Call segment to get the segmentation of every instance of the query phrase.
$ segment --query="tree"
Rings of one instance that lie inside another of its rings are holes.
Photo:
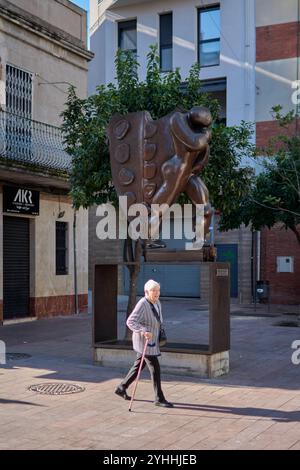
[[[293,135],[289,135],[288,129],[293,122],[296,126],[296,114],[292,111],[283,116],[281,113],[282,108],[279,106],[274,106],[273,113],[282,131],[275,138],[271,139],[269,143],[265,149],[259,149],[258,152],[264,153],[267,157],[261,157],[263,170],[257,177],[249,196],[245,198],[242,204],[241,217],[243,221],[247,225],[251,224],[255,230],[259,230],[264,227],[272,228],[276,223],[281,223],[286,229],[290,229],[294,233],[300,246],[300,232],[299,228],[300,220],[300,136],[296,131]]]
[[[78,98],[74,88],[70,87],[66,109],[63,113],[64,122],[63,126],[68,151],[73,157],[73,166],[71,176],[71,194],[75,208],[82,206],[87,208],[94,204],[101,204],[109,201],[117,205],[116,194],[112,183],[106,127],[112,115],[117,112],[122,114],[145,110],[149,111],[153,119],[160,118],[176,108],[189,109],[196,105],[209,107],[214,120],[210,162],[201,175],[209,188],[211,201],[221,212],[221,227],[228,230],[233,222],[231,218],[232,208],[239,209],[239,203],[250,190],[253,174],[251,169],[240,166],[241,158],[254,154],[253,146],[250,141],[252,131],[251,126],[243,122],[240,126],[230,127],[217,124],[219,109],[218,102],[206,93],[201,93],[200,71],[198,63],[193,65],[185,82],[183,84],[179,69],[165,74],[160,73],[159,59],[156,46],[151,46],[147,58],[147,70],[145,82],[138,79],[138,63],[132,54],[118,51],[116,57],[116,84],[101,85],[97,87],[97,93],[83,100]],[[127,314],[131,312],[136,296],[136,281],[139,271],[139,262],[142,252],[140,243],[136,242],[135,247],[130,240],[126,245],[125,254],[126,259],[138,261],[136,265],[129,266],[130,274],[130,293]]]

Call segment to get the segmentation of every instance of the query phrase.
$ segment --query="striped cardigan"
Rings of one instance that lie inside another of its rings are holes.
[[[145,342],[144,332],[151,332],[153,336],[149,343],[151,344],[155,343],[154,347],[148,346],[146,350],[146,355],[152,356],[156,356],[160,355],[159,342],[159,336],[160,324],[156,318],[146,297],[139,300],[134,309],[127,320],[127,325],[133,332],[132,338],[133,348],[137,353],[142,353],[144,348]],[[161,322],[162,322],[161,304],[159,300],[157,302],[159,309],[159,314]]]

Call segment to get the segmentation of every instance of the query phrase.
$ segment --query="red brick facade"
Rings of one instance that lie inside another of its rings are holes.
[[[64,295],[62,296],[55,296],[36,298],[30,298],[29,312],[29,316],[41,318],[52,317],[60,315],[69,315],[75,313],[75,302],[74,295]],[[88,304],[88,294],[79,294],[78,297],[78,308],[80,313],[87,312]],[[0,300],[0,325],[3,321],[3,300]]]
[[[263,229],[261,239],[261,279],[270,281],[270,297],[271,303],[282,304],[300,304],[300,247],[295,236],[292,231],[283,229],[279,225],[271,229]],[[277,273],[277,256],[294,256],[294,273]]]
[[[298,57],[297,42],[297,38],[300,33],[299,21],[266,26],[256,28],[256,61],[259,62],[277,60]]]
[[[30,316],[35,316],[39,318],[55,316],[60,315],[69,315],[75,312],[75,300],[74,295],[63,295],[61,296],[55,296],[35,298],[30,298]],[[78,297],[78,306],[80,312],[86,312],[88,303],[88,294],[79,294]]]
[[[277,121],[264,121],[262,122],[256,122],[256,144],[257,148],[261,148],[267,146],[270,139],[280,134],[292,135],[296,133],[296,121],[289,125],[287,129],[280,128]],[[300,132],[300,121],[298,118],[298,132]]]
[[[284,304],[300,304],[300,246],[294,234],[289,230],[281,229],[280,224],[272,229],[263,229],[261,239],[261,280],[266,280],[270,282],[270,296],[271,303]],[[256,62],[273,61],[294,58],[298,57],[299,53],[300,29],[300,23],[296,21],[287,23],[271,25],[256,28]],[[280,134],[291,135],[295,135],[300,129],[300,122],[295,121],[286,129],[280,128],[276,121],[256,122],[256,147],[262,148],[267,146],[270,139]],[[277,272],[277,256],[290,256],[294,257],[294,273],[281,273]]]

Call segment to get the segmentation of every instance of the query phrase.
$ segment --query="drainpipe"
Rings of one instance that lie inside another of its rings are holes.
[[[212,208],[212,214],[210,226],[209,228],[210,232],[210,241],[209,239],[210,246],[212,246],[213,247],[215,243],[215,210],[216,209]]]
[[[254,269],[255,271],[254,262],[254,231],[252,226],[251,228],[251,289],[252,303],[254,303],[255,304],[255,308],[256,310],[256,296],[254,282]]]
[[[259,231],[257,231],[257,280],[261,280],[260,274],[261,256],[261,232]]]
[[[75,314],[79,314],[78,303],[78,296],[77,277],[77,266],[76,247],[76,210],[74,207],[73,222],[73,245],[74,265],[74,288],[75,308]]]

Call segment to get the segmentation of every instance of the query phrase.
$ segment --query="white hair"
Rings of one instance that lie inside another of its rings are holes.
[[[159,288],[160,290],[160,284],[157,282],[151,279],[147,281],[144,286],[144,290],[145,292],[148,291],[152,290],[156,288]]]

